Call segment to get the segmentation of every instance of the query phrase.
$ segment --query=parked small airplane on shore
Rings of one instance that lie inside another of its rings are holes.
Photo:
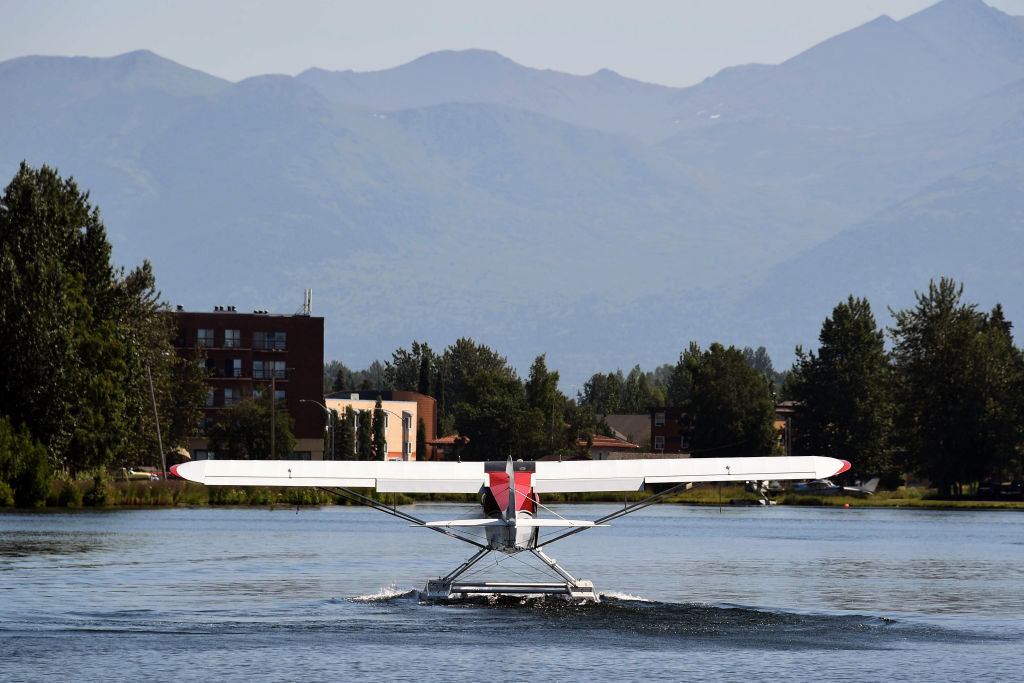
[[[819,479],[848,470],[849,462],[826,457],[803,456],[543,462],[525,461],[468,462],[298,461],[207,460],[189,462],[171,467],[174,475],[207,485],[315,487],[411,522],[413,526],[437,531],[477,547],[479,551],[447,575],[426,582],[427,599],[443,599],[455,595],[504,593],[538,595],[559,595],[577,599],[599,599],[591,581],[576,579],[541,550],[544,546],[649,506],[696,483],[759,480]],[[383,493],[478,493],[486,518],[427,521],[359,493],[352,488],[372,488]],[[540,493],[640,491],[648,487],[659,492],[592,521],[566,519],[540,503]],[[540,560],[555,580],[548,582],[498,582],[458,580],[487,555],[496,551],[511,556],[527,551]],[[539,518],[541,508],[554,516]],[[484,537],[470,535],[473,530],[483,530]]]
[[[868,496],[873,495],[879,482],[879,478],[873,478],[862,485],[852,486],[838,486],[828,479],[816,479],[809,482],[795,484],[793,492],[802,494],[823,495],[853,495]]]

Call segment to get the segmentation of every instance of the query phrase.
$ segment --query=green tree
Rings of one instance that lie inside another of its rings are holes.
[[[868,300],[850,296],[846,302],[838,304],[823,324],[819,336],[820,350],[805,353],[801,347],[796,348],[797,360],[788,379],[787,393],[801,405],[796,423],[807,453],[843,459],[851,463],[851,474],[863,479],[878,475],[885,478],[890,486],[898,483],[899,472],[890,454],[889,436],[892,420],[890,369],[883,332],[877,326]]]
[[[605,374],[598,373],[592,376],[584,385],[583,391],[579,394],[579,401],[582,405],[591,406],[596,414],[602,415],[619,413],[624,411],[624,390],[625,378],[621,370],[616,371],[618,372]]]
[[[702,353],[696,342],[691,341],[688,348],[680,354],[677,363],[673,366],[667,385],[665,405],[669,407],[682,407],[688,405],[692,397],[693,389],[693,378],[690,369],[691,365],[699,364],[699,359]]]
[[[1012,345],[1009,323],[1004,320],[999,306],[990,316],[978,312],[975,305],[962,303],[963,286],[943,277],[938,283],[930,282],[927,294],[916,293],[917,307],[893,313],[896,326],[890,329],[898,402],[898,428],[905,450],[907,468],[931,479],[943,495],[961,495],[963,484],[983,478],[1013,457],[1020,445],[1020,354]]]
[[[1006,320],[1001,305],[997,304],[987,318],[978,342],[977,353],[979,360],[976,370],[977,381],[984,403],[977,442],[981,454],[977,478],[987,477],[1017,479],[1024,473],[1024,463],[1021,456],[1024,451],[1024,353],[1013,345],[1012,324]]]
[[[325,394],[348,390],[352,390],[358,385],[358,381],[355,380],[353,371],[340,361],[332,360],[325,364],[324,369],[323,390]]]
[[[372,422],[371,424],[372,436],[371,440],[374,459],[382,460],[386,460],[388,455],[387,449],[385,425],[386,425],[386,416],[382,406],[382,399],[378,395],[372,415]]]
[[[546,357],[543,353],[534,360],[525,387],[525,399],[526,403],[519,431],[524,459],[533,459],[554,452],[565,443],[565,428],[564,415],[566,398],[558,389],[559,375],[557,371],[548,371],[546,364]]]
[[[565,414],[566,428],[564,441],[556,451],[556,454],[571,456],[589,455],[589,449],[593,444],[593,438],[598,429],[598,423],[592,406],[579,405],[574,399],[567,402]],[[602,419],[602,423],[607,427],[607,423]],[[577,446],[578,442],[582,442],[583,446]]]
[[[426,426],[422,417],[420,417],[417,424],[416,443],[416,452],[418,460],[427,460]]]
[[[0,199],[0,314],[0,343],[6,351],[0,358],[0,414],[9,416],[14,424],[24,424],[35,438],[43,442],[53,465],[74,470],[102,466],[146,456],[157,459],[152,404],[144,367],[152,367],[158,399],[168,416],[183,400],[170,378],[177,360],[170,347],[173,335],[148,262],[127,274],[114,270],[110,262],[111,248],[97,210],[88,203],[88,194],[46,166],[36,171],[23,163]]]
[[[774,428],[774,403],[768,386],[759,372],[748,365],[742,352],[734,347],[726,348],[715,342],[706,352],[688,359],[690,372],[693,378],[693,394],[690,405],[694,426],[693,439],[694,453],[703,456],[760,456],[771,455],[777,447],[777,435]]]
[[[209,448],[232,459],[286,459],[290,457],[296,442],[292,432],[294,422],[287,410],[283,401],[273,402],[269,391],[265,391],[257,398],[248,398],[224,409],[208,432]],[[276,410],[274,429],[274,454],[271,455],[271,409]]]
[[[508,364],[507,359],[488,347],[464,336],[446,348],[438,363],[438,372],[435,391],[442,425],[447,424],[454,415],[456,406],[460,403],[466,401],[470,383],[477,374],[494,374],[509,378],[516,378],[516,372]]]
[[[356,423],[355,412],[351,406],[346,406],[343,413],[336,418],[335,446],[335,457],[339,460],[356,460],[355,441],[355,433]]]
[[[0,486],[7,485],[13,494],[13,503],[19,507],[36,507],[44,505],[50,490],[52,471],[49,465],[45,447],[33,439],[26,429],[15,430],[6,416],[0,416]]]
[[[516,459],[522,457],[519,429],[523,421],[525,398],[523,386],[518,379],[501,372],[482,371],[469,378],[465,392],[465,399],[455,407],[455,425],[460,435],[470,440],[462,456],[464,460],[502,460],[510,456]]]
[[[358,460],[374,460],[372,412],[368,410],[360,410],[356,419],[356,455]]]
[[[392,389],[406,391],[414,391],[427,395],[431,395],[432,388],[436,382],[437,370],[437,357],[427,344],[412,341],[411,352],[403,348],[397,349],[392,355],[392,361],[385,363],[385,384]]]

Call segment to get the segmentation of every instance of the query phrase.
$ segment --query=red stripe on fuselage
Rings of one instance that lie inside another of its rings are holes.
[[[531,489],[531,472],[514,472],[516,495],[515,502],[517,511],[525,511],[535,514],[536,508],[533,501],[535,497]],[[503,510],[507,509],[509,489],[507,472],[489,472],[489,488],[498,505],[499,509]]]

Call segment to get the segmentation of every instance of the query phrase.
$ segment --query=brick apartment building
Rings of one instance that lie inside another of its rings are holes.
[[[690,449],[690,443],[684,423],[686,412],[681,408],[658,407],[649,409],[650,419],[651,450],[658,453],[675,454],[688,453]]]
[[[190,312],[179,309],[173,313],[179,331],[175,345],[182,356],[190,357],[200,348],[205,355],[207,367],[212,371],[208,381],[210,386],[201,426],[203,430],[213,424],[224,409],[259,392],[274,391],[278,400],[283,399],[294,421],[293,434],[296,439],[294,459],[323,459],[324,412],[317,405],[300,404],[300,400],[323,402],[324,319],[308,315],[280,315],[259,311],[248,313],[237,312],[233,306],[216,306],[213,312]],[[210,457],[205,435],[189,439],[190,456],[197,459]]]

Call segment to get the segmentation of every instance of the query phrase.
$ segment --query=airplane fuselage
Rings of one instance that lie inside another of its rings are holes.
[[[539,528],[518,524],[519,519],[528,522],[536,518],[538,498],[533,488],[534,462],[506,462],[485,462],[485,472],[488,478],[488,484],[480,500],[486,516],[503,520],[507,524],[486,527],[488,546],[495,550],[514,552],[536,547]]]

